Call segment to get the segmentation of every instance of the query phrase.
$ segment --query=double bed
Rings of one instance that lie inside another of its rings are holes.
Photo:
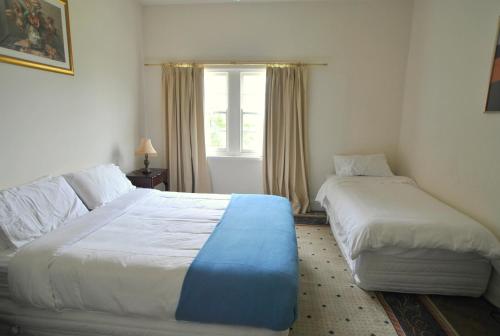
[[[363,289],[412,293],[475,296],[480,296],[485,292],[491,272],[490,260],[500,255],[500,245],[491,232],[477,222],[434,198],[417,187],[413,180],[406,177],[394,176],[377,177],[371,176],[339,176],[331,175],[323,184],[316,199],[327,211],[331,228],[342,252],[349,265],[355,283]]]
[[[15,250],[7,249],[0,252],[0,321],[12,327],[12,332],[30,335],[235,335],[275,336],[288,334],[288,329],[295,319],[297,292],[297,253],[293,218],[289,202],[281,197],[175,193],[130,187],[126,192],[87,213],[78,215]]]

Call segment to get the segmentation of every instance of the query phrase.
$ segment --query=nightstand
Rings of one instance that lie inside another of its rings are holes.
[[[151,174],[144,174],[142,169],[136,170],[127,174],[127,178],[131,181],[131,183],[137,187],[146,188],[154,188],[163,182],[165,186],[165,190],[168,190],[168,169],[151,168]]]

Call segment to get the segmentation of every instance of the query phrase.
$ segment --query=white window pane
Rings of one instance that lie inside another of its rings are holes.
[[[265,106],[265,98],[263,94],[259,95],[260,94],[242,94],[241,99],[241,106],[243,111],[248,112],[252,112],[263,113]]]
[[[222,112],[216,112],[211,114],[210,119],[210,126],[211,130],[221,131],[225,131],[227,126],[227,120],[226,113]]]
[[[215,94],[212,95],[208,94],[205,99],[205,109],[209,112],[226,112],[228,108],[228,99],[227,95]]]
[[[265,85],[265,71],[260,71],[256,72],[242,72],[241,74],[243,93],[250,94],[261,94]]]
[[[253,153],[260,155],[262,151],[262,147],[261,134],[257,132],[249,132],[249,131],[243,133],[243,139],[242,137],[243,146],[246,151],[250,151]]]
[[[265,105],[265,71],[260,71],[256,72],[241,72],[241,107],[242,111],[263,113]]]
[[[262,150],[263,140],[263,116],[256,114],[252,114],[242,113],[242,147],[244,151],[248,151],[260,154]]]
[[[241,72],[241,90],[240,94],[241,116],[241,147],[244,152],[251,152],[260,155],[262,151],[265,103],[265,71],[253,71],[249,72]]]
[[[227,95],[228,89],[228,72],[217,72],[207,71],[204,76],[205,80],[205,91],[211,94],[220,94]]]
[[[204,94],[205,100],[205,109],[209,111],[219,111],[223,112],[227,111],[228,107],[228,72],[215,72],[209,71],[205,73],[205,78],[204,82],[205,90]]]
[[[209,140],[207,145],[212,149],[223,149],[227,147],[226,142],[227,136],[225,131],[211,131],[209,135]]]
[[[226,138],[227,140],[227,113],[223,112],[213,112],[205,115],[206,120],[205,121],[206,126],[205,130],[206,134],[206,146],[213,151],[214,150],[219,150],[227,148]]]
[[[243,131],[251,131],[255,132],[258,131],[261,125],[262,121],[261,122],[262,117],[261,116],[257,114],[253,114],[243,113],[243,121],[242,125],[243,127]]]
[[[223,150],[227,148],[227,122],[228,100],[228,72],[223,72],[205,71],[204,78],[204,99],[205,121],[205,128],[206,146],[208,151]]]

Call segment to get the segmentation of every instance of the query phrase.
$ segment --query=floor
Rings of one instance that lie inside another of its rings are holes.
[[[329,226],[323,225],[296,225],[299,258],[300,274],[299,307],[298,318],[291,330],[290,336],[313,336],[326,335],[349,336],[388,336],[397,335],[384,310],[374,293],[366,292],[351,283],[351,275],[331,232]]]
[[[483,298],[457,297],[431,295],[429,298],[458,334],[462,336],[473,336],[477,335],[486,336],[500,336],[500,309],[497,308]]]
[[[324,224],[328,224],[327,216],[325,212],[323,211],[311,211],[313,212],[308,212],[305,214],[296,214],[294,215],[295,223],[298,224],[315,224],[319,225]]]

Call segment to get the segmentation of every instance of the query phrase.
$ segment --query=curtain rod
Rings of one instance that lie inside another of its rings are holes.
[[[293,65],[316,66],[328,66],[328,63],[311,63],[293,62],[271,61],[211,61],[209,62],[175,62],[153,63],[145,63],[144,66],[161,66],[165,64],[168,65],[182,65],[186,66],[195,64],[198,65],[221,66],[238,65],[242,65],[253,66],[258,65],[281,66]]]

